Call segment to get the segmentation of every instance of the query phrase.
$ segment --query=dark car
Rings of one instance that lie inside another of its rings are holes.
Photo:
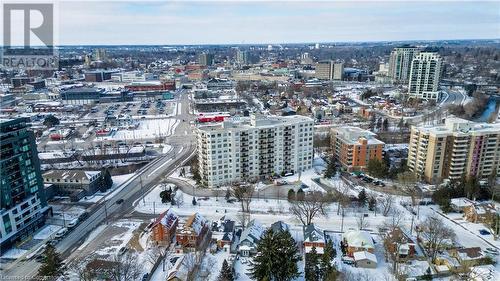
[[[149,276],[149,273],[145,273],[142,278],[142,281],[144,281],[148,280]]]
[[[123,203],[124,201],[124,199],[120,199],[116,201],[116,205],[117,203],[118,205]]]
[[[490,235],[491,233],[485,229],[480,229],[479,232],[481,235]]]

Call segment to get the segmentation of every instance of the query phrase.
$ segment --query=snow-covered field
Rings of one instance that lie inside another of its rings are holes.
[[[44,240],[51,237],[54,234],[63,227],[56,225],[46,225],[38,232],[33,236],[33,239]]]
[[[175,129],[179,122],[179,119],[169,118],[164,118],[160,119],[147,119],[141,120],[138,128],[133,130],[120,130],[109,136],[96,138],[96,141],[107,140],[125,140],[146,139],[150,139],[160,137],[166,137],[172,135]]]

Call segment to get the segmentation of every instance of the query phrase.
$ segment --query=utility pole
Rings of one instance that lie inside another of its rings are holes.
[[[341,233],[343,233],[344,218],[344,208],[342,208],[342,213],[341,228]]]
[[[106,224],[108,224],[108,219],[107,208],[107,204],[105,200],[104,204],[105,212],[105,216]]]
[[[143,188],[142,176],[142,172],[140,175],[139,173],[139,177],[141,189],[142,197],[143,205],[145,205],[145,196]]]

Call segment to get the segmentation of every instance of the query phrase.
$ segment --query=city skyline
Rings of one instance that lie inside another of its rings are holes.
[[[149,1],[141,4],[122,1],[87,2],[77,1],[61,1],[56,6],[59,12],[56,28],[58,41],[55,45],[187,45],[220,44],[275,44],[317,42],[367,42],[390,41],[418,41],[476,39],[500,39],[500,29],[498,19],[499,2],[440,2],[436,1],[410,2],[391,1],[387,2],[361,1],[348,2],[338,1],[321,1],[312,3],[301,1],[272,1],[205,1],[169,2]],[[22,28],[20,24],[13,28]]]

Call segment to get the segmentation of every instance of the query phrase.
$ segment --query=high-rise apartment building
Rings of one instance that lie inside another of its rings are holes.
[[[315,70],[315,77],[322,80],[342,80],[343,77],[344,67],[343,63],[340,62],[336,63],[334,61],[330,60],[323,60],[325,61],[320,61],[316,63]]]
[[[436,183],[440,182],[444,179],[457,180],[466,177],[474,176],[478,178],[487,178],[493,174],[500,175],[500,124],[477,123],[453,117],[447,118],[444,125],[436,126],[428,126],[412,127],[410,140],[408,160],[407,164],[410,170],[427,181],[432,183]]]
[[[198,64],[202,65],[203,66],[209,66],[213,64],[214,56],[213,54],[207,53],[203,53],[198,56]]]
[[[0,120],[0,205],[0,232],[1,250],[2,252],[11,247],[14,243],[24,240],[45,223],[45,217],[48,210],[43,188],[43,183],[34,135],[32,131],[28,130],[28,118],[18,118],[16,119],[4,119]]]
[[[210,187],[218,187],[241,181],[250,181],[268,178],[274,174],[278,175],[303,171],[312,167],[313,153],[313,129],[314,123],[311,118],[297,115],[284,117],[276,116],[259,116],[253,115],[248,118],[243,117],[237,121],[225,121],[221,124],[216,125],[200,126],[196,129],[197,139],[197,149],[199,164],[199,169],[203,184]]]
[[[309,53],[306,52],[306,53],[301,54],[301,58],[300,63],[303,64],[312,64],[313,62],[313,61]]]
[[[391,78],[396,81],[401,82],[406,82],[409,80],[412,61],[414,57],[419,51],[419,49],[414,47],[400,47],[396,48],[391,52],[389,62],[389,69],[388,73]]]
[[[344,64],[341,62],[337,62],[339,63],[334,63],[333,70],[332,79],[335,80],[341,80],[343,79],[344,71]]]
[[[347,171],[361,171],[365,170],[367,165],[370,160],[375,159],[382,160],[385,143],[375,138],[376,134],[370,131],[362,129],[358,127],[345,126],[343,127],[332,128],[331,133],[331,144],[334,158],[338,160]]]
[[[439,99],[439,93],[438,88],[441,74],[442,60],[439,54],[432,52],[421,52],[414,56],[412,61],[408,89],[408,93],[410,97],[419,98],[417,99],[435,100]]]
[[[248,51],[244,50],[240,50],[238,49],[236,53],[236,63],[244,65],[249,64],[250,60]]]

